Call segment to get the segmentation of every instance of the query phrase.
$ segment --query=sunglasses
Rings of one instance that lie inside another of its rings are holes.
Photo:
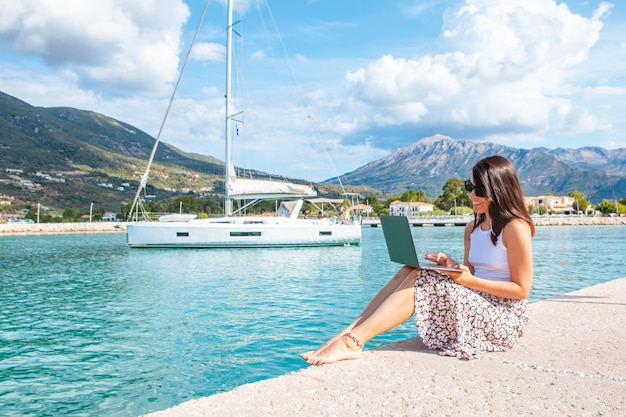
[[[467,193],[471,193],[473,190],[477,189],[477,186],[473,185],[471,181],[472,180],[466,179],[464,183],[464,186]]]

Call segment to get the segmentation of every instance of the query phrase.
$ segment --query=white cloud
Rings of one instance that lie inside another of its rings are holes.
[[[423,125],[437,133],[456,133],[463,131],[470,135],[479,133],[486,137],[500,135],[505,131],[514,134],[542,133],[550,129],[551,115],[556,113],[561,117],[554,129],[585,132],[606,128],[606,124],[582,103],[575,103],[579,98],[572,84],[580,81],[573,78],[576,68],[587,60],[589,52],[599,38],[602,26],[601,17],[606,16],[612,5],[603,2],[589,19],[572,13],[564,3],[557,4],[554,0],[467,0],[460,7],[446,11],[442,39],[445,50],[438,54],[407,59],[384,56],[365,67],[346,73],[345,80],[350,97],[347,102],[357,101],[365,104],[365,113],[361,113],[359,130],[363,132],[380,126],[413,124],[418,131]],[[380,137],[378,146],[384,147],[386,138]],[[408,143],[418,138],[406,138]]]
[[[192,53],[192,58],[201,61],[224,61],[226,54],[226,49],[224,45],[219,44],[215,43],[211,43],[201,42],[193,46]]]
[[[605,17],[609,14],[610,14],[611,9],[615,6],[613,4],[606,2],[602,2],[599,6],[594,12],[592,19],[594,20],[598,20]]]
[[[180,48],[179,42],[182,26],[189,15],[188,7],[180,0],[166,2],[111,0],[98,1],[96,8],[92,2],[79,0],[42,0],[17,2],[9,0],[0,0],[0,8],[3,12],[0,18],[0,36],[17,53],[39,57],[48,66],[63,69],[71,68],[81,85],[109,92],[121,92],[138,91],[162,93],[169,83],[177,77]]]
[[[253,59],[263,59],[265,58],[265,54],[264,51],[260,50],[256,50],[258,51],[253,52],[250,57]]]
[[[309,61],[309,60],[305,55],[301,54],[296,54],[295,57],[298,62],[303,63],[308,63]]]
[[[604,99],[609,99],[613,97],[622,99],[626,100],[626,87],[620,86],[600,86],[598,87],[588,87],[583,89],[584,96],[589,97],[596,97]]]
[[[559,110],[560,118],[559,129],[565,132],[589,132],[611,128],[610,124],[604,122],[597,116],[589,112],[587,109],[577,106],[563,105]]]
[[[340,172],[348,171],[423,137],[439,132],[457,138],[484,139],[513,146],[542,145],[574,146],[578,145],[623,146],[623,128],[626,124],[622,108],[626,98],[622,75],[626,72],[621,11],[607,3],[575,5],[588,16],[574,14],[565,3],[554,0],[480,0],[419,2],[410,0],[401,8],[413,8],[413,14],[398,17],[411,27],[410,16],[422,20],[445,4],[455,5],[446,11],[439,37],[415,27],[413,46],[409,35],[387,38],[393,30],[376,32],[381,36],[366,49],[354,35],[360,20],[341,20],[335,15],[320,17],[312,44],[307,44],[310,26],[299,24],[287,31],[286,43],[299,52],[293,63],[301,81],[297,94],[283,90],[268,78],[283,69],[263,53],[273,48],[261,45],[246,18],[245,47],[251,48],[236,58],[251,65],[235,78],[245,97],[241,142],[233,146],[236,165],[317,180],[336,174],[323,165],[330,157]],[[155,137],[164,115],[194,21],[184,27],[189,12],[182,0],[158,1],[0,0],[0,84],[5,92],[37,106],[68,106],[97,111],[132,124]],[[223,8],[219,6],[219,17],[208,14],[193,53],[196,64],[188,67],[162,139],[187,151],[223,157],[223,124]],[[238,5],[242,12],[253,6],[247,1]],[[366,50],[384,51],[369,57]],[[349,42],[337,42],[334,33]],[[245,158],[244,148],[255,150]],[[196,10],[202,6],[188,2]]]
[[[408,2],[408,4],[403,4],[400,6],[403,10],[403,14],[413,17],[420,15],[426,11],[438,5],[438,1],[431,1],[429,2],[421,0],[417,0],[419,1]]]

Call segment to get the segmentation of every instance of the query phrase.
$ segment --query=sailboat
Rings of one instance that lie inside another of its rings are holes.
[[[170,214],[159,217],[157,221],[150,221],[148,216],[143,216],[143,221],[129,221],[125,227],[128,247],[139,248],[230,248],[275,247],[338,246],[360,245],[361,237],[361,221],[347,210],[340,216],[334,217],[305,219],[299,216],[305,199],[311,199],[317,195],[315,190],[307,185],[265,180],[244,179],[236,177],[231,158],[231,139],[232,123],[237,115],[232,111],[231,100],[232,38],[233,34],[233,0],[229,0],[227,10],[227,40],[225,112],[225,217],[200,219],[190,214]],[[245,208],[259,201],[269,199],[281,201],[280,206],[273,217],[240,215]],[[158,138],[147,168],[141,181],[133,207],[141,206],[140,191],[146,184],[150,165],[158,143]],[[233,210],[233,204],[236,200],[249,202],[235,212]]]

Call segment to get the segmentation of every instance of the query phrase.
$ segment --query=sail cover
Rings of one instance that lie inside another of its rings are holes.
[[[229,197],[237,199],[254,199],[277,198],[286,198],[309,197],[317,195],[316,191],[311,187],[307,185],[297,184],[287,182],[266,180],[244,179],[236,178],[229,183]]]

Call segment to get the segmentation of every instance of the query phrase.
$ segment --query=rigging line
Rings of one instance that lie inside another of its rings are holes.
[[[281,38],[280,32],[274,19],[269,5],[266,0],[264,0],[266,10],[267,10],[270,16],[274,30],[273,32],[279,40],[283,50],[283,54],[288,65],[290,75],[295,82],[297,87],[299,87],[299,84],[295,77],[293,69],[291,67],[291,63],[288,57],[288,55]],[[282,78],[283,72],[278,70],[276,55],[274,52],[273,44],[270,41],[269,31],[266,24],[263,14],[259,6],[259,17],[264,30],[265,36],[268,41],[267,45],[270,51],[270,55],[274,58],[273,60],[275,71],[280,83],[284,83]],[[298,95],[299,99],[300,97],[299,93]]]
[[[303,99],[301,90],[301,86],[295,75],[291,61],[280,32],[271,9],[267,0],[263,0],[270,17],[270,19],[277,37],[284,56],[287,63],[288,72],[294,81],[296,85],[298,94],[297,95],[299,102],[300,106],[306,107]],[[267,33],[264,20],[262,20],[263,25],[266,32]],[[271,44],[270,47],[271,50]]]
[[[247,97],[248,89],[246,83],[245,71],[241,71],[242,65],[234,65],[235,72],[234,77],[234,89],[243,93],[239,93],[243,103],[248,102]],[[242,167],[247,163],[246,153],[238,152],[237,156],[242,163],[238,167],[233,165],[238,177],[244,178],[246,174],[250,179],[261,176],[250,168],[246,169]],[[245,36],[241,35],[246,31],[242,29],[242,34],[236,33],[240,36],[238,37],[239,46],[233,48],[234,60],[237,62],[243,61],[245,46]],[[277,59],[270,41],[267,45],[274,62],[275,72],[279,79],[279,83],[284,84],[285,82],[276,64]],[[259,19],[263,27],[266,39],[270,38],[268,34],[269,32],[258,0],[256,3],[259,14]],[[257,131],[253,129],[247,134],[245,129],[243,138],[250,138],[255,139],[259,137]],[[275,178],[288,181],[291,179],[279,173]],[[267,176],[269,180],[273,180],[272,174],[265,173],[264,177]],[[246,122],[243,116],[239,121],[244,127]],[[239,18],[238,23],[243,26],[244,18]],[[275,32],[279,34],[275,22],[274,24]],[[270,6],[265,3],[268,12]],[[254,112],[252,112],[251,116],[254,121]],[[233,93],[232,96],[236,97],[238,93]],[[292,70],[291,74],[294,80],[293,71]],[[243,109],[240,114],[244,114]]]
[[[346,190],[341,180],[340,176],[337,172],[332,156],[328,150],[328,148],[324,148],[330,161],[332,167],[335,173],[341,189],[344,194],[346,193]],[[319,137],[319,131],[316,123],[314,119],[309,115],[308,117],[312,123],[313,127],[318,135]]]
[[[245,95],[248,91],[242,65],[245,48],[245,39],[244,35],[246,31],[244,28],[245,21],[242,14],[235,9],[232,13],[239,13],[236,17],[236,21],[233,25],[233,31],[237,36],[233,42],[232,55],[233,53],[233,68],[231,88],[231,103],[235,107],[233,116],[230,118],[235,124],[235,138],[230,139],[241,142],[247,140],[248,136],[245,127],[246,121],[245,119],[246,115],[243,104],[249,101]],[[242,166],[247,165],[246,154],[242,152],[240,147],[235,147],[236,157],[231,156],[231,164],[237,178],[244,178],[247,170]],[[235,166],[233,162],[235,160],[241,161],[240,166]],[[238,31],[234,30],[235,25],[242,28]],[[239,134],[240,128],[242,132]],[[251,173],[248,174],[252,177]]]
[[[146,186],[151,166],[167,120],[184,73],[191,56],[191,53],[201,28],[202,24],[207,12],[211,0],[207,0],[188,50],[171,97],[154,144],[144,173],[137,190],[133,203],[129,212],[132,213],[139,199],[142,189]]]
[[[287,64],[288,72],[296,84],[297,96],[300,105],[305,108],[310,107],[305,104],[302,93],[302,89],[300,84],[296,77],[287,51],[273,14],[268,2],[268,0],[263,0],[267,9],[276,33],[280,45]],[[340,175],[337,170],[331,155],[326,147],[326,153],[329,159],[336,178],[337,178],[343,192],[346,192],[341,181]],[[318,139],[323,139],[323,138],[312,116],[309,113],[308,117],[317,135]],[[265,22],[263,19],[262,21],[265,31]]]

